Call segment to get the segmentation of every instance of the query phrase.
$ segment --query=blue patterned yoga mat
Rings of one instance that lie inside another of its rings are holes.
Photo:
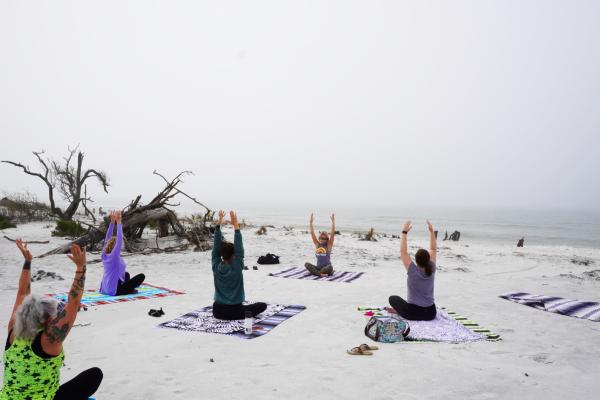
[[[81,305],[86,307],[139,300],[164,297],[168,296],[185,294],[182,292],[173,290],[148,284],[143,284],[137,288],[137,293],[128,295],[116,296],[105,295],[95,290],[88,290],[84,292],[81,302]],[[48,294],[49,295],[63,302],[67,302],[68,298],[67,293]]]

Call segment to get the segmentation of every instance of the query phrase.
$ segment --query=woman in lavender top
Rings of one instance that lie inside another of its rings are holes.
[[[102,261],[104,268],[104,272],[100,288],[100,292],[110,296],[131,294],[136,292],[136,288],[142,284],[145,278],[145,274],[139,274],[130,279],[130,274],[125,271],[126,265],[120,255],[123,241],[123,237],[122,216],[120,211],[112,211],[110,214],[110,224],[107,231],[101,256]],[[115,225],[117,226],[117,233],[116,238],[113,234]]]
[[[408,320],[431,320],[435,318],[436,314],[436,307],[434,299],[434,284],[436,268],[436,240],[434,230],[431,223],[427,221],[430,239],[430,250],[420,249],[415,253],[415,262],[413,262],[408,252],[407,239],[408,233],[412,227],[410,221],[406,221],[404,225],[401,238],[401,258],[407,272],[407,301],[398,296],[390,296],[389,301],[390,305],[397,311],[399,315]]]
[[[335,214],[331,215],[332,226],[330,235],[324,231],[320,232],[319,237],[316,236],[313,225],[314,221],[314,215],[311,213],[310,220],[310,232],[312,240],[316,248],[315,253],[317,261],[316,260],[316,265],[309,263],[305,263],[305,268],[314,275],[323,277],[333,275],[333,268],[331,262],[331,253],[333,248],[335,233]]]

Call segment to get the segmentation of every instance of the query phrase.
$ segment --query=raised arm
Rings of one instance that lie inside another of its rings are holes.
[[[103,251],[108,241],[112,236],[114,231],[115,220],[114,213],[112,210],[109,215],[110,222],[106,233],[103,247]]]
[[[213,241],[212,258],[212,264],[213,268],[219,264],[221,258],[220,255],[220,250],[222,239],[221,226],[223,219],[225,215],[224,211],[219,211],[215,229]]]
[[[117,225],[117,237],[115,245],[111,253],[112,257],[116,258],[120,257],[123,241],[123,234],[122,217],[120,212],[117,212],[116,216],[115,221]]]
[[[315,246],[319,246],[319,242],[314,230],[314,224],[313,226],[314,221],[314,217],[313,213],[311,213],[309,227],[310,225],[310,232],[312,240]]]
[[[62,344],[69,333],[75,321],[85,286],[86,272],[86,250],[81,248],[74,243],[71,247],[71,254],[68,256],[76,266],[76,270],[73,282],[69,292],[67,304],[62,310],[58,312],[55,318],[51,320],[41,338],[42,347],[45,352],[54,356],[58,355],[62,350]]]
[[[335,235],[335,214],[332,214],[331,217],[332,224],[331,229],[330,238],[328,246],[329,248],[328,250],[331,252],[333,248]]]
[[[16,312],[26,296],[30,294],[31,284],[31,276],[30,272],[32,256],[25,243],[21,239],[17,239],[16,244],[23,256],[25,261],[19,279],[19,285],[15,301],[8,324],[8,329],[9,333],[13,329],[16,319]]]
[[[434,263],[436,263],[437,255],[437,250],[436,239],[434,229],[432,225],[428,219],[427,222],[430,238],[430,260]]]
[[[408,252],[407,237],[408,233],[412,227],[411,225],[411,221],[406,221],[404,224],[402,233],[401,238],[400,247],[401,259],[407,271],[412,261],[410,256]]]
[[[243,263],[244,255],[244,250],[242,236],[239,226],[237,215],[234,211],[230,211],[230,219],[234,229],[234,247],[235,257]]]

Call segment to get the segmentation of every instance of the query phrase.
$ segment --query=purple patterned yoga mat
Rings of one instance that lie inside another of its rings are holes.
[[[229,335],[244,339],[251,339],[262,336],[268,333],[277,326],[286,320],[298,314],[306,309],[306,307],[301,305],[291,305],[278,312],[274,315],[254,324],[253,329],[253,335],[247,335],[242,331],[231,333]]]
[[[171,321],[159,324],[159,327],[198,332],[223,334],[231,336],[235,336],[244,339],[252,339],[264,335],[286,320],[296,315],[305,309],[306,307],[299,305],[286,305],[268,304],[267,310],[255,318],[255,322],[253,326],[253,334],[249,335],[245,335],[243,328],[244,320],[238,320],[228,321],[215,319],[212,315],[212,306],[205,307],[201,309],[188,313]]]
[[[361,277],[365,273],[362,272],[334,271],[333,275],[326,277],[321,277],[313,275],[307,270],[305,268],[301,268],[293,267],[294,268],[289,268],[279,272],[269,274],[270,276],[283,278],[300,279],[322,281],[340,282],[344,282],[348,283],[353,281]]]
[[[467,342],[486,340],[486,336],[478,332],[474,332],[457,321],[442,309],[438,309],[437,314],[435,319],[430,321],[415,321],[409,320],[410,332],[406,340],[423,341],[448,342],[454,343]]]
[[[600,303],[594,302],[574,300],[553,296],[538,295],[522,292],[511,292],[500,295],[501,298],[541,310],[555,313],[567,316],[591,320],[591,321],[600,322]]]

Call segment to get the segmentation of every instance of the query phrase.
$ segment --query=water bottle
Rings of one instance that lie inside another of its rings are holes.
[[[248,311],[245,312],[244,327],[244,331],[245,335],[251,335],[253,331],[253,317],[252,312]]]

